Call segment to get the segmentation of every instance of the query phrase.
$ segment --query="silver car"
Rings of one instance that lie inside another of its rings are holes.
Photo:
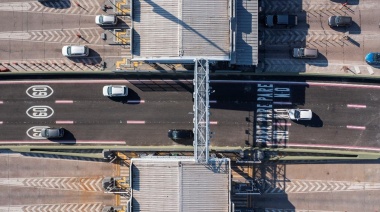
[[[89,48],[86,46],[64,46],[62,49],[62,55],[68,57],[85,57],[89,55]]]
[[[128,94],[128,90],[127,86],[121,85],[107,85],[103,87],[103,95],[109,97],[116,97],[127,96]]]
[[[311,120],[312,118],[312,111],[309,109],[290,109],[288,112],[289,118],[292,120]]]
[[[118,20],[116,15],[97,15],[95,18],[95,23],[99,25],[115,25],[117,24],[117,20]]]
[[[62,138],[64,135],[64,129],[62,128],[52,128],[48,127],[50,128],[43,128],[41,131],[41,137],[48,138]]]

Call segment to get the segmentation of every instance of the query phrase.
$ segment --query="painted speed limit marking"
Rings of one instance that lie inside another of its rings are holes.
[[[35,85],[30,87],[26,90],[26,94],[32,98],[47,98],[52,95],[54,91],[53,90],[50,86],[46,85]]]
[[[47,128],[49,126],[34,126],[30,128],[26,131],[27,136],[28,136],[33,139],[45,139],[45,138],[41,136],[41,131],[43,128]]]
[[[40,105],[38,106],[33,106],[29,108],[26,112],[27,115],[32,118],[39,119],[45,119],[50,117],[54,114],[54,110],[50,107],[48,106]]]

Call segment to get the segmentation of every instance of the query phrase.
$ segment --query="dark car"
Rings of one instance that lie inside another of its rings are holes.
[[[172,139],[173,140],[182,140],[191,139],[195,136],[194,135],[192,130],[176,129],[173,129],[168,131],[168,137]]]
[[[62,128],[43,128],[41,131],[41,136],[47,138],[60,138],[64,136],[64,129]]]
[[[334,27],[348,26],[352,25],[352,17],[348,16],[331,16],[330,18],[329,16],[328,22],[329,26]]]

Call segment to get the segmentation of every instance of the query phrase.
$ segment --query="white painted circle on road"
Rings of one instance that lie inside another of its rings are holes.
[[[30,87],[26,90],[26,94],[32,98],[47,98],[53,94],[54,92],[52,88],[50,86],[46,85],[35,85]]]
[[[26,131],[27,136],[33,139],[45,139],[47,138],[41,137],[41,130],[44,128],[48,128],[48,126],[34,126],[30,128]]]
[[[50,117],[54,114],[54,110],[50,107],[45,105],[40,105],[38,106],[33,106],[29,108],[26,112],[27,115],[32,118],[39,119],[45,119]]]

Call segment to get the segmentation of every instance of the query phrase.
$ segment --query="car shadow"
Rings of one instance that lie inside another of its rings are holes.
[[[49,139],[50,141],[55,142],[61,144],[70,145],[74,145],[76,144],[76,140],[77,140],[73,134],[69,130],[65,129],[64,130],[64,136],[61,138],[53,138]]]
[[[130,88],[128,88],[128,96],[122,97],[108,97],[109,99],[113,101],[122,103],[123,104],[129,104],[133,105],[142,103],[141,100],[141,99],[137,92],[136,92]]]
[[[312,119],[310,120],[293,120],[294,122],[298,124],[303,125],[306,127],[313,127],[318,128],[323,127],[323,122],[319,116],[315,113],[313,111]]]
[[[67,57],[67,59],[71,61],[76,63],[80,63],[86,66],[95,65],[97,65],[101,63],[102,61],[102,59],[99,53],[91,49],[89,49],[89,56],[87,57]]]
[[[66,9],[71,7],[72,5],[70,0],[39,0],[37,1],[43,5],[43,6],[51,8],[60,9]]]
[[[190,138],[192,139],[182,139],[178,140],[170,139],[177,144],[189,146],[193,146],[194,139]]]
[[[350,5],[358,5],[360,0],[329,0],[336,3],[340,3],[342,4],[347,3],[348,7]]]

